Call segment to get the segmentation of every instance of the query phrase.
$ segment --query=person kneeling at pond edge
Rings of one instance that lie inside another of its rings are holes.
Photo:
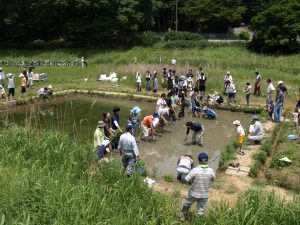
[[[110,162],[110,141],[108,140],[104,140],[97,149],[98,163],[106,162],[106,163]]]
[[[263,128],[261,123],[257,115],[253,115],[252,117],[252,121],[255,123],[249,127],[253,129],[249,129],[250,134],[248,136],[248,141],[252,144],[260,144],[263,137]]]
[[[197,202],[196,214],[200,216],[204,214],[205,207],[208,200],[209,194],[209,189],[210,185],[215,179],[215,173],[213,169],[209,168],[207,164],[208,162],[208,156],[207,154],[203,152],[198,155],[199,165],[191,170],[185,178],[185,181],[191,183],[191,187],[189,188],[188,195],[185,199],[183,203],[182,214],[183,218],[181,219],[185,219],[187,218],[189,209],[194,202]]]
[[[195,167],[193,159],[194,158],[190,155],[183,155],[178,159],[176,171],[177,171],[177,180],[182,183],[186,183],[185,178],[190,171]]]
[[[197,135],[198,137],[198,143],[199,145],[203,145],[203,140],[202,140],[204,132],[204,127],[200,124],[194,121],[188,121],[186,124],[187,128],[185,140],[186,141],[190,130],[194,131],[193,132],[192,139],[192,144],[195,145],[196,145],[197,141]]]
[[[212,119],[216,119],[217,115],[216,112],[211,109],[210,109],[205,106],[203,109],[204,114],[202,116],[203,118]]]

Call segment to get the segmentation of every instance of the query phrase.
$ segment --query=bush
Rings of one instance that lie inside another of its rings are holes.
[[[267,152],[263,151],[258,152],[260,153],[255,154],[254,158],[258,161],[263,165],[265,162],[267,158]]]
[[[240,36],[238,37],[242,40],[247,40],[245,41],[250,40],[250,36],[249,32],[243,31],[241,31],[238,36]]]
[[[200,40],[204,40],[204,39],[200,34],[188,32],[182,32],[170,31],[169,33],[168,31],[164,38],[165,41],[169,41],[182,40],[194,40],[192,41]]]
[[[150,31],[148,31],[144,32],[141,36],[140,34],[140,41],[142,45],[150,46],[159,41],[161,39],[157,36],[156,36],[154,32]]]

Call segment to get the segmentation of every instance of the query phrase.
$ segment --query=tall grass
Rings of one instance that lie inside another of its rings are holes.
[[[180,223],[176,214],[181,208],[165,196],[154,192],[145,185],[137,175],[130,178],[125,178],[117,164],[104,165],[96,167],[93,163],[93,155],[90,151],[90,146],[80,146],[73,144],[67,136],[63,136],[54,131],[40,132],[31,129],[12,127],[0,133],[0,143],[1,147],[0,156],[0,208],[1,224],[120,224],[133,225],[148,224],[153,225],[162,224],[167,225]],[[287,203],[283,201],[272,193],[267,195],[257,191],[250,191],[239,197],[236,208],[232,208],[226,203],[212,205],[202,218],[191,217],[185,224],[205,224],[210,225],[221,224],[262,225],[267,223],[288,225],[297,224],[300,220],[299,198]]]

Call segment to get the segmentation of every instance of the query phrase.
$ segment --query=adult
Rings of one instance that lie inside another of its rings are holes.
[[[169,69],[167,76],[168,88],[169,91],[173,89],[173,81],[172,76],[173,78],[173,73],[172,69]]]
[[[141,110],[138,106],[134,106],[130,111],[130,113],[128,119],[129,125],[130,123],[133,127],[132,130],[132,134],[135,138],[136,131],[136,127],[140,125],[140,123],[139,119]]]
[[[151,74],[149,70],[146,72],[145,78],[146,80],[146,91],[150,91],[150,88]]]
[[[110,141],[108,140],[104,140],[97,149],[97,156],[100,163],[103,162],[110,162]]]
[[[199,69],[196,74],[196,83],[195,87],[199,90],[199,86],[201,73],[202,71],[202,67],[199,67]]]
[[[29,67],[28,71],[27,72],[28,81],[27,82],[27,87],[32,87],[33,85],[33,76],[32,67]]]
[[[105,139],[108,139],[105,136],[104,131],[104,127],[105,125],[103,121],[99,121],[96,129],[94,133],[94,149],[95,147],[96,151],[98,151],[101,144]]]
[[[154,71],[153,74],[153,91],[155,94],[158,90],[158,76],[157,71]]]
[[[14,98],[15,91],[14,76],[16,75],[9,73],[8,76],[8,87],[7,85],[8,89],[8,100],[10,100],[10,96],[12,96],[13,100]]]
[[[155,112],[151,115],[149,115],[145,117],[141,123],[141,131],[140,138],[141,140],[145,140],[147,138],[151,135],[153,140],[155,138],[154,135],[154,120],[155,118],[159,118],[159,114],[156,112]]]
[[[254,90],[254,95],[256,95],[260,96],[261,94],[261,76],[259,72],[257,72],[259,71],[255,72],[256,78]]]
[[[120,112],[120,108],[118,107],[114,107],[113,109],[113,113],[111,126],[114,131],[118,131],[117,130],[121,132],[122,132],[122,130],[120,126],[120,118],[119,114]]]
[[[111,142],[112,149],[117,149],[118,142],[120,137],[120,134],[123,132],[120,126],[120,119],[119,112],[120,114],[120,109],[119,107],[115,107],[113,110],[112,120],[111,123],[111,127],[114,131],[114,135],[115,134],[112,139]]]
[[[216,119],[217,117],[217,113],[211,109],[210,109],[205,106],[204,105],[203,111],[204,113],[202,117],[204,118],[211,119]]]
[[[282,87],[280,86],[278,86],[277,89],[278,94],[274,105],[274,118],[275,122],[281,122],[281,112],[284,100],[284,92],[282,91]]]
[[[201,95],[205,95],[206,85],[207,77],[204,73],[203,70],[200,74],[199,83],[199,91]]]
[[[185,141],[187,140],[188,135],[191,129],[193,131],[192,138],[192,144],[195,145],[196,145],[198,138],[198,143],[199,145],[203,145],[203,141],[202,139],[204,132],[204,127],[200,123],[193,121],[188,121],[186,124],[186,128],[187,126]]]
[[[233,80],[232,76],[230,72],[231,71],[227,71],[224,77],[224,92],[227,96],[228,92],[228,87],[231,81],[232,82]]]
[[[300,108],[300,96],[299,97],[297,92],[294,94],[296,95],[296,99],[297,103],[295,108],[299,110]],[[300,86],[298,90],[299,94],[300,94]]]
[[[49,99],[48,91],[49,91],[48,87],[43,87],[39,89],[37,93],[38,97],[39,97],[45,101],[48,101]]]
[[[267,84],[266,99],[266,107],[268,107],[268,105],[269,105],[272,100],[273,102],[273,94],[275,90],[275,89],[272,83],[271,79],[267,79]]]
[[[166,108],[167,104],[165,100],[166,96],[165,92],[164,94],[163,92],[160,97],[157,101],[156,106],[156,112],[158,112],[162,109]]]
[[[278,81],[278,86],[276,87],[281,87],[280,88],[284,95],[285,97],[288,93],[288,91],[286,87],[283,82],[284,81],[279,80],[281,81]],[[276,97],[275,101],[277,101],[278,96],[279,92],[277,88],[276,88],[277,92],[276,90]]]
[[[186,183],[185,178],[190,171],[195,167],[193,159],[194,158],[190,155],[183,155],[178,159],[177,164],[176,170],[177,172],[177,180],[182,183]]]
[[[231,104],[232,102],[236,103],[235,96],[236,98],[236,88],[234,83],[233,82],[232,80],[230,83],[229,81],[228,90],[228,104]]]
[[[213,169],[208,167],[207,162],[208,164],[208,156],[207,154],[203,152],[198,155],[199,165],[190,171],[190,172],[185,178],[186,182],[190,182],[192,183],[190,189],[189,187],[188,195],[185,199],[183,203],[182,214],[183,214],[183,218],[187,219],[189,209],[194,202],[197,202],[197,206],[196,211],[197,215],[203,215],[204,213],[205,207],[207,203],[209,195],[209,189],[210,185],[215,179],[215,173]]]
[[[4,84],[5,74],[2,67],[0,67],[0,86],[1,84],[4,88]]]
[[[168,73],[166,68],[163,68],[162,75],[162,88],[166,89],[167,88],[168,78]]]
[[[186,75],[187,78],[190,78],[188,77],[193,78],[194,74],[193,76],[192,69],[189,69],[188,73]]]
[[[122,164],[125,174],[129,177],[131,176],[135,166],[136,160],[139,160],[139,151],[137,146],[136,141],[134,136],[132,136],[132,128],[133,128],[131,124],[127,124],[129,125],[126,125],[126,132],[120,136],[119,145],[118,143],[118,148],[122,157]]]
[[[114,131],[111,127],[110,114],[109,112],[104,112],[102,115],[102,119],[105,124],[104,128],[104,132],[106,137],[110,137],[114,135]]]
[[[253,115],[252,118],[252,120],[253,124],[252,129],[249,130],[248,141],[252,144],[260,144],[263,137],[263,127],[260,121],[259,122],[259,117],[257,115]]]

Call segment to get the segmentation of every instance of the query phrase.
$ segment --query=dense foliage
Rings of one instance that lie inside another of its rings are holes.
[[[300,2],[297,0],[277,0],[268,8],[266,10],[259,13],[251,21],[252,25],[252,29],[255,30],[255,35],[251,45],[254,49],[263,51],[264,52],[295,52],[299,51],[300,47],[297,37],[300,33]]]

